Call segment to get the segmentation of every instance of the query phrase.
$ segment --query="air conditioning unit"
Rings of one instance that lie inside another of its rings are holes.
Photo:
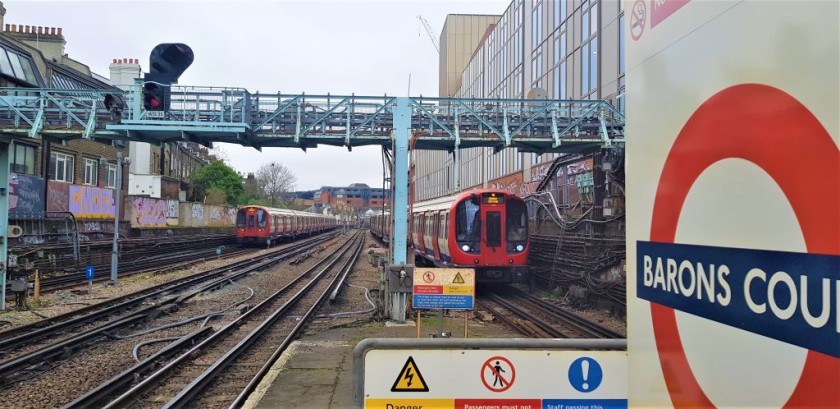
[[[7,234],[9,238],[16,238],[21,237],[24,233],[24,231],[22,227],[18,225],[9,225],[8,228],[8,232]]]

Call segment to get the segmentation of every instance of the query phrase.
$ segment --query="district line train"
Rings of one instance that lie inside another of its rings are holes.
[[[486,190],[482,189],[460,193],[414,204],[409,219],[409,244],[415,254],[416,263],[444,267],[475,268],[477,280],[483,282],[512,282],[515,273],[526,272],[529,249],[527,208],[523,200],[515,195],[501,190]],[[389,241],[391,216],[387,213],[371,216],[370,228],[373,235],[384,241]]]
[[[283,239],[293,239],[297,237],[310,235],[333,229],[338,226],[337,220],[333,217],[320,214],[283,209],[279,209],[255,205],[247,205],[237,210],[236,221],[237,241],[240,245],[253,244],[265,245],[269,247],[274,243]]]

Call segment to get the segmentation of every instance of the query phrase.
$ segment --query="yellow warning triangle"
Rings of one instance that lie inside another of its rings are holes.
[[[454,278],[452,283],[455,284],[464,284],[465,282],[460,272],[457,272],[455,277]]]
[[[413,357],[409,356],[393,385],[390,392],[428,392],[429,389],[419,370],[418,369]]]

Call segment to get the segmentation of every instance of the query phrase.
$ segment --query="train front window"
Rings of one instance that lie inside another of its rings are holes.
[[[259,228],[265,228],[267,224],[266,210],[260,209],[258,210],[257,211],[257,223]]]
[[[478,201],[468,200],[464,200],[456,207],[456,225],[455,227],[456,239],[461,249],[467,252],[478,252],[478,245],[481,235],[481,218],[479,213],[480,207]]]
[[[236,219],[236,226],[239,228],[243,228],[245,227],[246,219],[245,212],[244,210],[240,210],[237,214]]]
[[[528,237],[527,228],[527,210],[525,204],[520,200],[511,200],[507,203],[506,210],[506,236],[508,241],[521,242],[526,241]]]

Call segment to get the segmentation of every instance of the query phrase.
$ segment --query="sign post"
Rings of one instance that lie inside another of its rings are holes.
[[[415,270],[413,285],[412,307],[416,310],[429,309],[438,309],[439,323],[439,337],[447,337],[452,334],[444,332],[444,310],[448,309],[461,310],[470,310],[474,309],[475,289],[475,269],[435,268],[420,268]],[[468,323],[465,316],[464,323],[465,327],[464,332],[466,338]],[[419,324],[419,310],[418,312],[418,326]]]
[[[92,293],[92,282],[95,276],[95,267],[91,265],[89,265],[85,267],[85,278],[88,282],[89,286],[88,287],[88,296],[90,299],[90,297]]]

